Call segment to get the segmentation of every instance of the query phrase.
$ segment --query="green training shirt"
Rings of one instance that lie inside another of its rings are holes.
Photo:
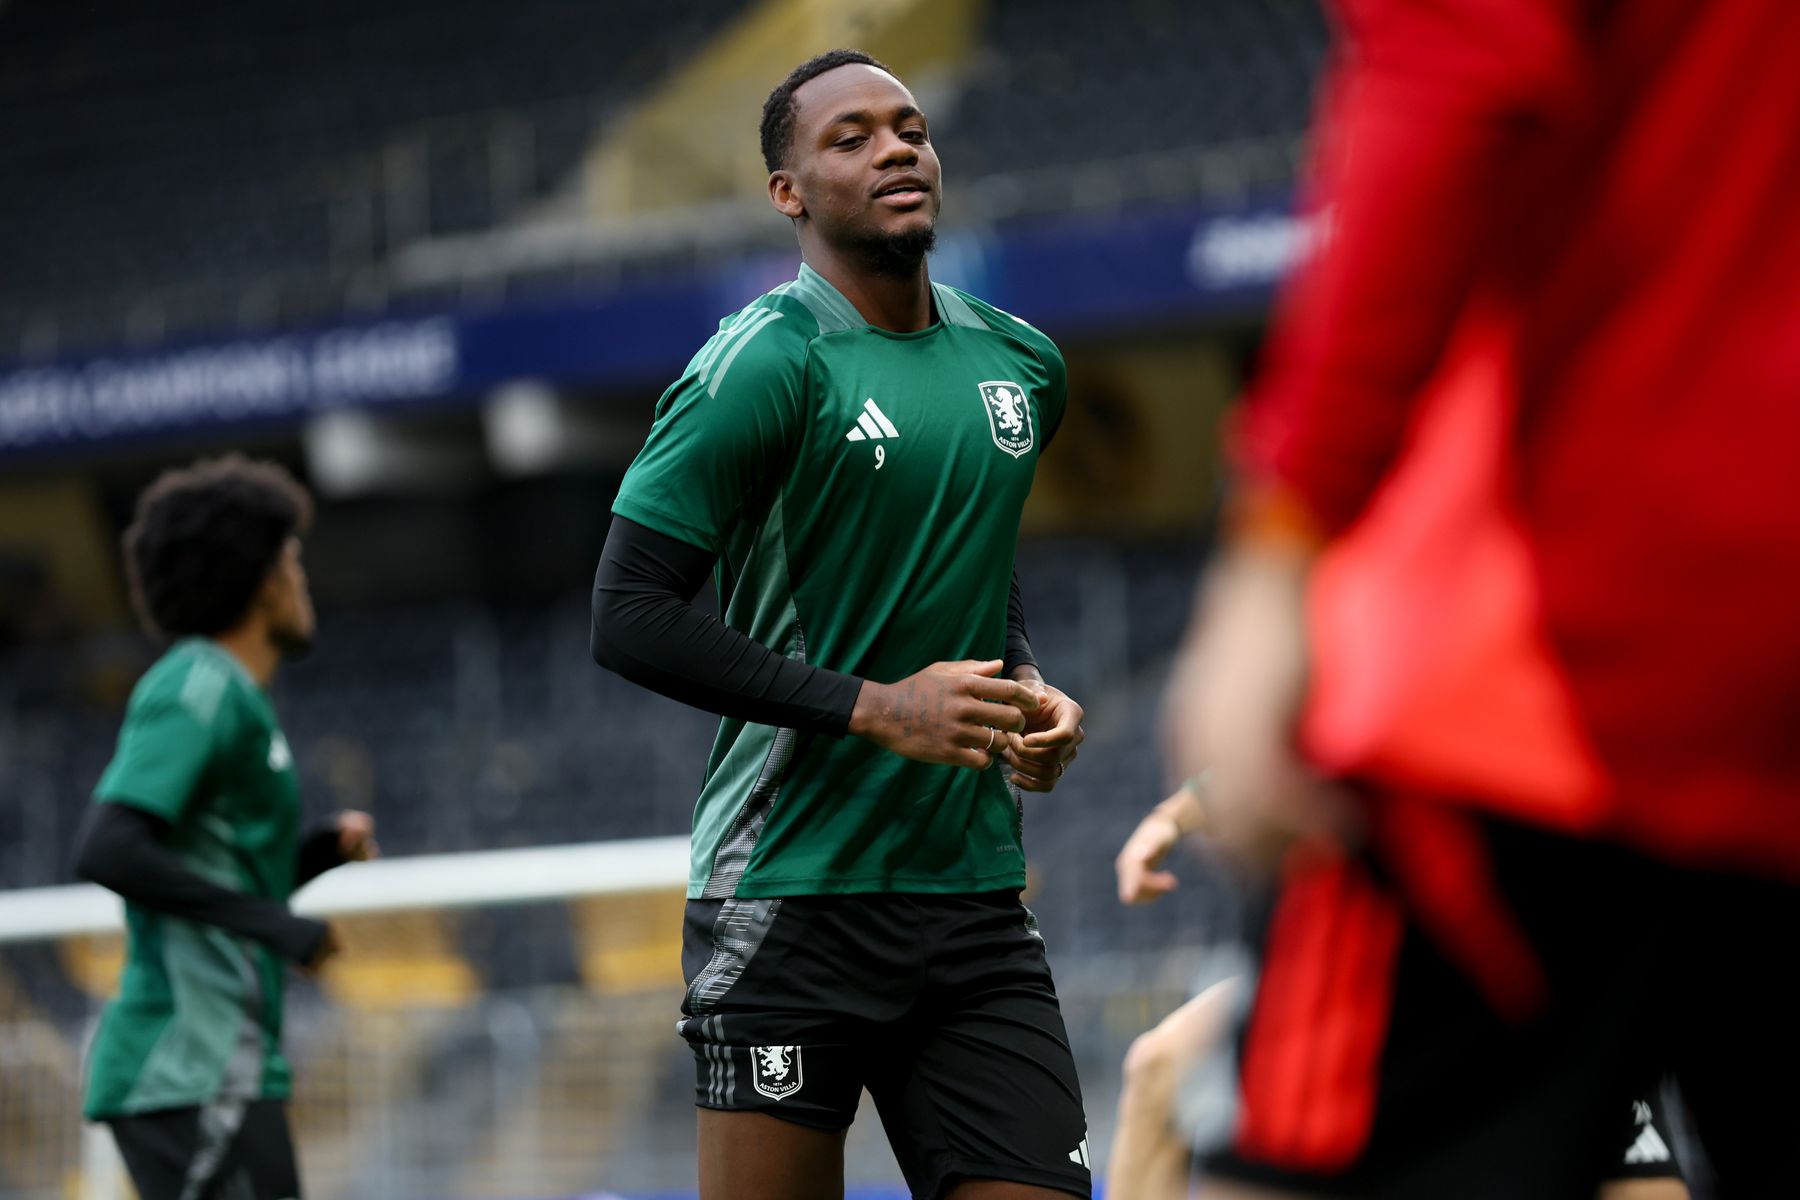
[[[189,638],[172,647],[140,680],[130,700],[114,756],[95,790],[97,801],[133,805],[171,822],[170,846],[194,872],[227,889],[285,901],[292,891],[301,818],[293,759],[265,692],[230,653],[206,638]],[[290,1071],[280,1051],[284,974],[279,956],[251,939],[126,903],[127,954],[117,996],[105,1009],[90,1055],[85,1114],[99,1118],[236,1099],[283,1098],[289,1094]]]
[[[613,510],[621,516],[720,556],[716,579],[726,623],[794,659],[881,682],[894,682],[937,661],[1002,658],[1018,527],[1039,454],[1062,418],[1066,397],[1065,363],[1053,343],[1031,326],[953,288],[933,285],[935,324],[910,335],[874,328],[820,275],[803,265],[798,276],[729,317],[658,402],[654,427],[622,484]],[[1019,807],[999,766],[984,772],[910,761],[857,737],[838,738],[723,719],[694,812],[690,898],[867,892],[970,892],[1024,885]]]

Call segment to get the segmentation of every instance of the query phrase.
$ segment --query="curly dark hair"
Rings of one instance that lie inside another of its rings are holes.
[[[893,73],[887,66],[866,53],[852,49],[835,49],[814,57],[796,67],[768,96],[763,107],[760,130],[762,155],[767,170],[772,173],[783,168],[792,147],[798,110],[793,98],[796,90],[815,77],[840,66],[862,64]]]
[[[123,535],[124,558],[133,604],[150,633],[167,638],[221,633],[243,620],[257,591],[279,559],[288,538],[306,531],[313,515],[311,496],[284,467],[269,461],[254,461],[235,453],[162,473],[138,498],[133,521]]]

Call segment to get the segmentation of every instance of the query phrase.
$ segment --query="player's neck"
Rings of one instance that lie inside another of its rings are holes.
[[[905,275],[891,275],[872,272],[828,248],[821,247],[809,250],[805,257],[807,264],[842,294],[870,325],[895,333],[911,333],[927,329],[934,320],[931,289],[926,261],[921,259],[916,272]]]
[[[281,660],[281,653],[260,622],[248,621],[234,628],[215,635],[212,640],[238,660],[259,686],[266,688],[271,684]]]

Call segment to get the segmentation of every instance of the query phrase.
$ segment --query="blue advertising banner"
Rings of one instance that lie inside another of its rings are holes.
[[[525,379],[583,387],[661,387],[714,331],[720,317],[794,274],[795,255],[773,255],[731,263],[709,273],[486,311],[393,316],[365,324],[0,370],[0,456],[129,441],[234,425],[292,423],[314,413],[347,406],[374,408],[472,402],[503,382]],[[1277,196],[1226,208],[1189,206],[1064,219],[985,232],[947,235],[933,260],[933,277],[962,287],[1060,337],[1258,309],[1307,240],[1308,229]]]

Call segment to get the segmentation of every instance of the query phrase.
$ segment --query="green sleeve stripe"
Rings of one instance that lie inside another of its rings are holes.
[[[717,332],[709,341],[694,365],[694,372],[696,376],[703,379],[725,347],[757,310],[752,306],[747,306],[729,319],[728,323]]]
[[[761,330],[780,318],[783,314],[773,311],[766,311],[739,335],[733,346],[720,363],[707,386],[708,395],[716,397],[721,384],[736,358]]]
[[[226,672],[219,664],[203,659],[196,659],[190,667],[179,696],[180,702],[201,726],[210,726],[216,716],[229,680]]]
[[[703,385],[725,351],[739,340],[748,331],[757,325],[768,310],[752,305],[743,310],[732,319],[730,326],[715,337],[696,369],[695,377]]]

